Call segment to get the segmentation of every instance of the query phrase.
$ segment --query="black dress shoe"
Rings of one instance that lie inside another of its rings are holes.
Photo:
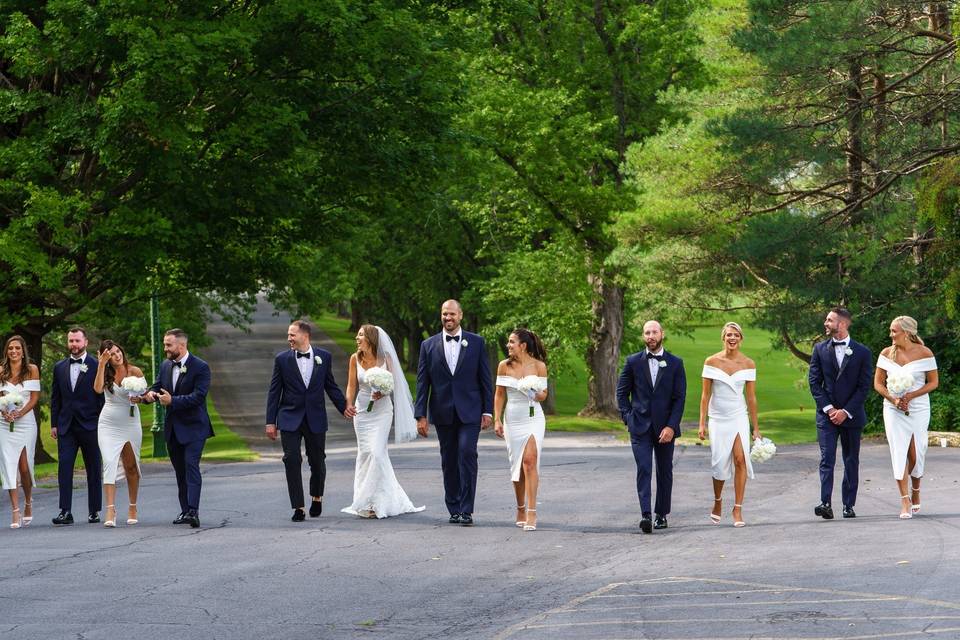
[[[474,522],[473,517],[472,519],[472,514],[460,514],[460,524],[463,526],[473,526]]]
[[[70,511],[61,511],[58,515],[52,519],[52,523],[58,526],[67,525],[71,525],[74,523],[74,519]]]
[[[644,533],[648,534],[652,533],[653,528],[651,518],[648,516],[644,516],[640,521],[639,526],[640,530]]]
[[[305,513],[303,509],[295,509],[295,510],[291,518],[292,522],[303,522],[306,517]]]
[[[667,529],[668,525],[666,516],[657,515],[655,519],[653,529]]]
[[[92,523],[91,524],[100,522],[100,518],[99,513],[94,511],[95,512],[90,512],[88,516],[88,523]]]
[[[314,518],[320,516],[322,512],[322,501],[312,501],[309,510],[309,515]]]
[[[181,512],[175,519],[175,520],[171,523],[176,525],[185,524],[187,523],[186,517],[186,513],[185,512]]]
[[[844,507],[842,514],[842,518],[855,518],[856,516],[854,509],[851,507]]]
[[[461,522],[461,514],[452,514],[449,519],[448,522],[451,524],[460,524]]]
[[[816,515],[828,520],[835,518],[830,503],[823,503],[814,508],[815,515]]]
[[[200,528],[200,522],[199,517],[197,513],[192,511],[187,513],[184,517],[185,523],[189,524],[191,528]]]

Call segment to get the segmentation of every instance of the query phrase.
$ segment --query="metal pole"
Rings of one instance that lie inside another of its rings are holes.
[[[154,293],[151,297],[151,311],[150,316],[153,380],[159,379],[160,366],[162,361],[162,345],[159,314],[159,305],[158,296]],[[164,417],[164,407],[158,402],[153,403],[154,413],[151,431],[153,435],[153,457],[168,457],[163,433]]]

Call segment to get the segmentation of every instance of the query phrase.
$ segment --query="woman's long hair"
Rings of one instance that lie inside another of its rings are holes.
[[[379,357],[379,333],[377,327],[371,324],[365,324],[360,327],[369,346],[372,353],[366,354],[358,344],[357,353],[358,360],[362,362],[365,354],[370,356],[376,364]]]
[[[510,334],[516,336],[519,343],[526,345],[528,354],[532,357],[542,362],[547,363],[547,355],[546,350],[540,338],[533,332],[525,328],[516,328]]]
[[[918,334],[918,324],[916,320],[909,316],[898,316],[893,320],[907,335],[909,340],[916,344],[924,345],[924,342]],[[891,353],[891,360],[895,361],[897,356],[897,345],[893,343]]]
[[[124,349],[118,344],[108,339],[101,342],[98,351],[98,355],[115,347],[121,352],[122,358],[122,363],[125,369],[129,372],[129,364]],[[117,373],[111,359],[108,359],[104,372],[104,387],[113,392],[115,382],[120,383],[114,379]]]
[[[25,380],[31,363],[27,346],[25,339],[19,335],[13,335],[5,342],[2,355],[0,358],[0,383],[9,382],[12,384],[20,384]],[[9,345],[14,342],[19,342],[21,347],[23,356],[20,370],[18,378],[14,381],[8,354]]]

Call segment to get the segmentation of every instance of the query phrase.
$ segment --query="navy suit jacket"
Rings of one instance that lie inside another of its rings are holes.
[[[682,359],[664,350],[664,360],[666,366],[659,369],[655,387],[650,376],[647,351],[633,354],[627,358],[617,386],[617,401],[621,416],[629,431],[633,435],[641,436],[649,432],[658,439],[663,428],[668,426],[672,428],[676,437],[680,437],[680,422],[682,418],[686,393],[686,380]]]
[[[840,427],[863,428],[866,422],[865,401],[873,386],[873,359],[871,351],[866,346],[851,339],[849,345],[853,353],[844,357],[841,368],[837,366],[834,347],[831,338],[815,345],[811,358],[808,377],[809,385],[817,407],[817,424],[823,426],[832,425],[828,417],[823,411],[824,407],[831,405],[837,409],[845,409],[851,416]]]
[[[281,431],[295,431],[305,422],[312,433],[327,432],[328,425],[324,394],[324,390],[341,414],[346,410],[346,398],[335,381],[332,371],[332,354],[328,351],[312,346],[311,363],[313,367],[309,388],[305,386],[299,369],[296,362],[296,351],[291,349],[276,355],[274,369],[267,397],[266,424],[276,424]],[[321,359],[321,364],[315,363],[318,355]]]
[[[211,380],[211,373],[209,365],[191,352],[185,364],[186,372],[180,375],[175,389],[173,383],[173,371],[174,363],[167,358],[160,365],[159,379],[149,389],[155,392],[162,388],[172,395],[172,403],[165,408],[164,436],[168,442],[175,436],[180,445],[206,439],[214,435],[211,422],[206,407],[206,399]]]
[[[451,374],[445,355],[443,333],[433,335],[421,343],[417,375],[415,414],[418,419],[426,416],[433,425],[453,425],[457,418],[463,425],[480,425],[483,414],[493,414],[493,384],[484,340],[481,336],[461,330],[461,340],[466,341],[467,346],[462,346],[455,371]]]
[[[97,359],[87,353],[84,363],[87,367],[87,373],[80,371],[75,389],[71,389],[69,357],[54,364],[51,397],[51,426],[57,428],[59,434],[66,434],[75,420],[81,428],[88,430],[96,430],[101,410],[104,404],[104,396],[94,391],[93,385],[98,365]]]

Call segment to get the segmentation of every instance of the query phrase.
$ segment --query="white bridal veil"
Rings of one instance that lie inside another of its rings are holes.
[[[416,423],[410,390],[403,373],[403,369],[394,346],[389,336],[381,327],[377,326],[380,353],[384,358],[393,376],[394,382],[393,398],[394,412],[394,425],[395,443],[401,443],[411,441],[417,438]]]

